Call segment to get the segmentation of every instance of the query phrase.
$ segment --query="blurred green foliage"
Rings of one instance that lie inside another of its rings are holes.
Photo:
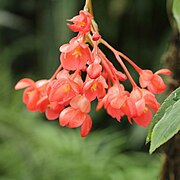
[[[125,180],[137,178],[139,180],[148,179],[146,180],[157,179],[161,164],[160,161],[160,157],[156,156],[150,156],[144,153],[130,152],[124,153],[125,148],[128,144],[126,137],[124,132],[119,133],[109,129],[93,132],[86,139],[82,139],[79,135],[79,132],[75,130],[69,130],[61,128],[56,128],[50,123],[42,123],[36,115],[33,115],[26,111],[19,112],[13,111],[13,107],[10,114],[5,108],[0,108],[0,114],[4,117],[1,121],[0,142],[0,179],[8,180],[13,179],[21,180],[22,179],[37,180],[35,179],[50,180],[60,179],[67,180],[82,180],[86,179],[90,180],[95,179],[110,179],[114,180],[119,179]]]
[[[135,125],[129,125],[124,118],[120,124],[106,115],[103,110],[97,113],[92,112],[93,122],[93,130],[87,138],[82,139],[79,134],[79,130],[75,130],[60,128],[57,121],[50,121],[46,122],[42,116],[37,113],[31,113],[27,111],[21,101],[22,92],[14,92],[14,85],[20,78],[27,77],[37,80],[43,78],[49,78],[53,73],[59,63],[59,54],[58,49],[61,44],[68,42],[70,38],[74,36],[66,26],[65,20],[74,16],[83,7],[84,1],[76,0],[16,0],[10,1],[4,0],[0,0],[0,80],[1,84],[0,95],[0,180],[32,180],[36,179],[41,180],[57,179],[70,180],[98,179],[127,180],[131,179],[144,180],[148,180],[157,179],[160,172],[161,160],[161,156],[157,155],[153,156],[149,156],[146,150],[149,148],[144,146],[147,129],[141,128]],[[167,48],[170,30],[166,14],[166,4],[165,0],[153,0],[149,1],[137,0],[136,2],[132,0],[100,0],[93,1],[94,7],[94,14],[102,35],[107,40],[115,47],[126,54],[142,67],[155,70],[159,68],[161,63],[161,56]],[[105,49],[108,57],[117,65],[111,53]],[[135,77],[138,75],[132,71]]]
[[[177,28],[180,34],[180,1],[176,0],[173,0],[173,8],[172,9],[173,15],[175,19]]]

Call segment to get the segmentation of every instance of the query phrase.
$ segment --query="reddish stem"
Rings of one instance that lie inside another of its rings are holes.
[[[121,52],[118,51],[118,54],[123,58],[129,62],[135,69],[138,73],[142,71],[142,69],[136,65],[133,61]]]
[[[102,51],[100,51],[101,61],[103,66],[106,70],[110,77],[114,84],[115,82],[112,71],[111,70],[109,66],[106,61],[108,61],[106,57]]]
[[[125,65],[120,57],[117,53],[113,52],[116,58],[124,70],[131,84],[132,84],[133,88],[137,87],[137,86],[135,82],[129,72]]]
[[[50,79],[50,81],[56,78],[57,74],[58,74],[62,67],[61,63],[53,75]]]
[[[129,80],[133,87],[137,87],[136,83],[135,82],[131,76],[128,70],[122,60],[119,55],[119,52],[116,50],[104,40],[102,38],[101,40],[102,45],[103,44],[113,52],[117,60],[122,67],[126,74]]]

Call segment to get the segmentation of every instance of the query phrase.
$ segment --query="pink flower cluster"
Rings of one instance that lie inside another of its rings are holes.
[[[93,23],[94,21],[93,17],[89,12],[81,10],[79,14],[68,21],[72,23],[67,25],[73,32],[78,32],[77,36],[71,39],[69,43],[65,44],[60,47],[60,65],[52,77],[48,80],[40,80],[36,82],[28,78],[21,79],[16,85],[15,88],[17,90],[25,88],[23,96],[23,101],[26,105],[28,110],[36,112],[39,111],[45,114],[48,120],[53,120],[59,118],[60,126],[66,126],[70,128],[74,128],[81,127],[81,136],[84,137],[88,134],[92,126],[92,121],[89,113],[91,109],[91,102],[97,99],[98,102],[96,110],[98,110],[104,107],[109,115],[116,119],[120,122],[122,116],[127,116],[130,123],[134,120],[138,125],[146,127],[152,121],[152,111],[156,112],[160,106],[154,94],[161,93],[167,88],[159,74],[165,74],[167,75],[171,73],[168,69],[161,69],[154,74],[151,70],[143,70],[140,68],[126,56],[112,47],[103,39],[101,37],[96,27]],[[103,44],[113,52],[117,60],[122,67],[125,73],[118,71],[108,59],[99,47],[100,42]],[[139,74],[139,79],[140,87],[137,86],[126,67],[122,59],[128,61],[135,69]],[[128,78],[132,86],[132,91],[128,92],[124,87],[122,82],[126,80]],[[90,44],[92,48],[89,47]]]

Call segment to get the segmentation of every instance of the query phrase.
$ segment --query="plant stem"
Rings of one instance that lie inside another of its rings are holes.
[[[58,74],[62,67],[61,63],[53,75],[50,79],[50,81],[56,78],[57,74]]]
[[[126,74],[133,88],[137,87],[136,83],[135,82],[129,72],[122,60],[118,54],[114,52],[114,54],[116,58],[122,67]]]
[[[86,0],[84,8],[84,12],[85,11],[91,12],[90,13],[93,17],[93,11],[92,4],[92,0]]]
[[[108,61],[106,57],[102,51],[100,51],[100,54],[102,61],[101,61],[103,66],[106,70],[106,71],[110,77],[110,78],[114,84],[116,82],[114,78],[114,76],[109,66],[106,61]],[[117,78],[116,77],[116,79],[117,79]]]
[[[119,55],[130,63],[134,68],[137,72],[141,72],[143,70],[141,68],[136,65],[133,61],[121,52],[118,52]]]
[[[131,76],[128,70],[122,60],[119,55],[119,52],[116,50],[104,40],[102,38],[101,41],[102,45],[103,44],[113,52],[117,60],[122,67],[128,78],[133,87],[137,87],[136,83],[135,82]]]

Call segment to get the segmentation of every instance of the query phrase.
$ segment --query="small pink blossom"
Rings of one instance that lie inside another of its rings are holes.
[[[50,102],[48,98],[48,96],[43,97],[45,98],[40,99],[37,103],[37,109],[41,112],[45,112],[46,118],[49,120],[54,120],[58,118],[59,116],[59,115],[64,108],[64,105],[62,104],[57,103],[59,102]]]
[[[106,93],[105,88],[107,88],[108,87],[104,78],[105,77],[100,76],[100,77],[96,79],[92,79],[88,78],[85,83],[83,88],[83,92],[85,96],[86,96],[89,101],[93,101],[97,96],[98,99],[102,99],[105,95]]]
[[[79,13],[80,14],[76,16],[69,20],[67,20],[74,23],[72,24],[67,24],[70,29],[75,32],[79,32],[83,34],[84,34],[90,31],[91,26],[91,22],[92,16],[89,12],[81,10]]]
[[[159,74],[163,74],[167,75],[171,74],[171,71],[167,69],[162,69],[153,74],[153,72],[149,70],[143,70],[139,72],[140,74],[140,76],[139,81],[142,88],[146,88],[147,86],[147,89],[153,93],[158,94],[163,92],[166,88],[166,86],[163,80],[159,75]]]
[[[122,107],[126,101],[128,97],[129,93],[126,91],[124,91],[124,87],[121,85],[115,85],[110,88],[109,88],[108,92],[105,97],[101,100],[100,100],[96,109],[99,110],[104,104],[104,108],[108,111],[106,112],[114,118],[115,118],[120,122],[121,117],[124,116],[124,113],[121,108],[123,108]]]
[[[45,92],[46,87],[48,83],[48,80],[42,80],[35,82],[32,80],[28,78],[25,78],[21,80],[16,84],[15,89],[17,90],[27,88],[24,90],[23,97],[23,101],[26,105],[27,109],[31,111],[38,111],[37,106],[37,102],[46,95]]]
[[[130,95],[131,100],[132,100],[135,105],[137,112],[137,116],[133,118],[136,123],[141,126],[145,126],[144,127],[148,126],[152,119],[152,111],[153,109],[155,113],[159,108],[160,106],[155,97],[152,93],[147,90],[138,88],[134,88]]]
[[[72,79],[70,75],[68,73],[67,77],[65,77],[58,75],[59,78],[55,80],[50,83],[48,89],[48,93],[49,101],[52,102],[58,102],[60,104],[68,105],[72,98],[81,93],[82,83],[79,79],[77,81],[76,77],[75,79]],[[76,81],[74,80],[76,79]]]
[[[92,126],[92,121],[90,117],[87,113],[91,112],[90,111],[90,103],[87,99],[86,97],[79,95],[72,99],[70,103],[70,107],[65,108],[61,113],[59,119],[60,125],[62,126],[66,126],[70,128],[76,128],[80,126],[81,126],[81,136],[84,137],[88,134]]]
[[[91,52],[88,45],[83,42],[80,41],[76,38],[75,38],[71,40],[69,44],[65,44],[60,47],[60,51],[62,52],[60,56],[60,60],[64,69],[69,70],[74,70],[78,69],[83,70],[81,69],[86,69],[86,65],[88,61],[92,61],[92,57]]]
[[[99,63],[93,63],[89,65],[87,69],[87,73],[91,79],[95,79],[99,77],[101,75],[102,67]]]

